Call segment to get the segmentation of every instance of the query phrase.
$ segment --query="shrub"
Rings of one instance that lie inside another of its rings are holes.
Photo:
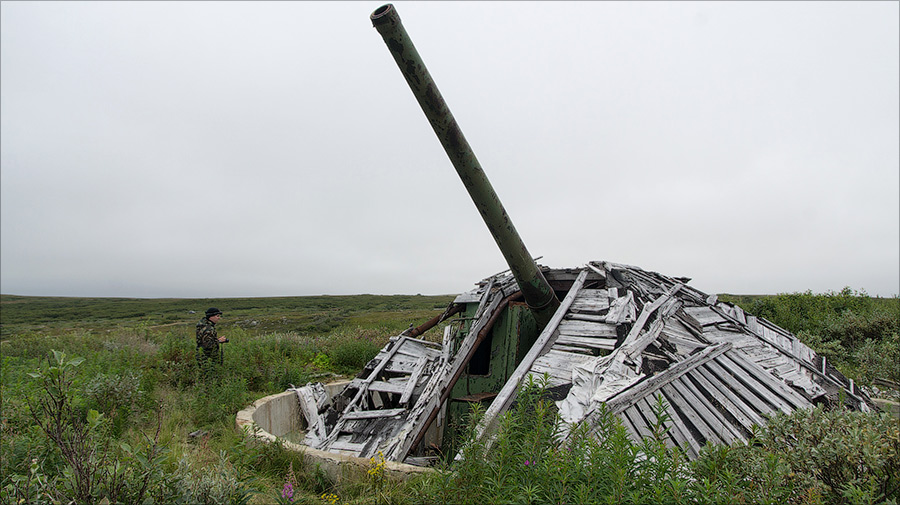
[[[377,355],[382,347],[372,340],[357,338],[344,338],[335,343],[332,347],[330,353],[334,365],[339,371],[346,372],[355,372],[361,370],[372,359]]]
[[[142,398],[144,392],[141,388],[141,372],[127,371],[121,374],[102,374],[96,376],[87,383],[85,393],[95,409],[104,414],[113,422],[115,435],[121,434],[127,420],[133,409]]]
[[[900,425],[887,414],[869,414],[841,409],[825,410],[818,406],[816,409],[797,411],[790,415],[778,414],[771,419],[759,438],[763,450],[780,458],[790,467],[790,471],[801,476],[804,481],[820,483],[826,502],[841,503],[846,495],[866,498],[863,502],[900,501]]]

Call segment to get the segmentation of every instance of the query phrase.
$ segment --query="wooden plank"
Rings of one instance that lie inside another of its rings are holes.
[[[673,408],[670,404],[667,411],[670,417],[670,421],[664,424],[664,428],[667,430],[668,436],[675,446],[678,446],[690,455],[691,459],[695,459],[699,458],[699,445],[689,433],[685,433]],[[653,409],[655,405],[655,397],[652,401],[650,396],[646,396],[637,403],[641,406],[641,410],[650,423],[656,423],[658,420]]]
[[[589,356],[593,356],[593,352],[592,348],[587,347],[575,346],[571,346],[563,344],[557,341],[552,347],[551,349],[559,351],[568,352],[577,354],[581,354]]]
[[[641,415],[638,408],[634,405],[629,408],[624,410],[621,414],[627,417],[639,436],[636,442],[640,443],[642,438],[651,438],[654,436]]]
[[[320,441],[325,439],[327,435],[326,427],[318,409],[318,404],[312,392],[308,387],[295,388],[295,391],[298,397],[301,411],[308,423],[310,430],[314,437]]]
[[[615,348],[616,338],[588,337],[565,335],[560,334],[557,338],[556,342],[553,347],[560,344],[567,345],[574,345],[592,348],[595,348],[611,350]]]
[[[605,323],[570,320],[563,320],[559,326],[559,333],[563,335],[597,337],[611,337],[615,338],[617,335],[616,325]]]
[[[706,326],[728,321],[709,306],[699,306],[697,307],[685,307],[682,309],[686,315],[690,316],[699,326]]]
[[[743,383],[743,385],[751,390],[764,400],[783,412],[788,414],[792,413],[794,409],[792,405],[784,400],[766,383],[761,380],[760,374],[753,373],[749,373],[740,366],[726,356],[723,356],[718,362]]]
[[[634,302],[632,291],[627,291],[623,297],[617,297],[613,299],[606,317],[607,323],[618,324],[634,321],[636,308]],[[615,292],[616,288],[610,288],[610,291]],[[613,293],[610,296],[615,296]]]
[[[630,360],[634,360],[637,355],[644,351],[645,348],[657,339],[664,326],[664,323],[662,319],[658,319],[652,323],[649,330],[641,334],[626,347],[623,343],[623,351]]]
[[[651,316],[655,311],[667,301],[681,288],[681,284],[677,284],[671,289],[644,307],[622,344],[622,347],[627,347],[636,340]]]
[[[506,382],[498,395],[487,410],[476,428],[476,438],[481,439],[486,436],[491,437],[494,432],[499,415],[507,409],[514,399],[522,380],[530,370],[535,361],[551,347],[555,340],[560,322],[582,287],[588,274],[588,270],[582,270],[578,276],[564,299],[529,351]]]
[[[408,409],[402,408],[397,408],[395,409],[367,410],[368,411],[354,411],[344,414],[343,417],[346,420],[353,420],[386,417],[393,417],[408,411]]]
[[[685,375],[668,385],[680,394],[708,427],[714,438],[709,440],[713,442],[728,445],[734,440],[734,435],[729,430],[727,425],[720,420],[707,406],[702,400],[685,386]]]
[[[670,343],[677,347],[681,347],[687,349],[684,351],[680,350],[678,351],[686,355],[691,353],[695,349],[707,346],[709,344],[701,343],[696,340],[683,338],[669,333],[664,329],[661,336],[666,339]]]
[[[345,422],[347,414],[353,410],[358,408],[358,403],[368,392],[368,386],[378,378],[378,376],[397,352],[407,337],[399,337],[394,343],[390,350],[386,353],[384,357],[366,378],[362,379],[362,383],[354,397],[346,406],[323,444],[326,447],[330,446],[341,432]]]
[[[636,442],[640,442],[641,436],[638,430],[632,423],[627,416],[620,412],[617,416],[620,420],[628,433],[630,439]]]
[[[731,445],[735,440],[746,441],[746,438],[740,428],[734,426],[730,420],[726,418],[718,408],[709,401],[709,400],[691,379],[696,375],[701,375],[696,369],[692,373],[682,376],[678,382],[686,390],[681,392],[686,398],[689,394],[696,398],[701,403],[703,408],[710,413],[715,420],[726,430],[719,435],[730,440],[726,442]]]
[[[386,448],[385,457],[391,460],[403,460],[428,423],[426,421],[438,412],[442,407],[444,396],[452,385],[451,382],[458,378],[462,368],[468,364],[470,353],[474,353],[474,347],[480,331],[490,320],[488,314],[492,314],[501,304],[505,298],[502,291],[490,299],[489,306],[485,311],[485,316],[474,322],[456,352],[447,365],[434,374],[426,385],[403,425],[391,439],[385,444]]]
[[[362,451],[365,446],[365,443],[354,443],[336,440],[330,444],[329,449],[335,450],[348,451],[358,454]]]
[[[725,384],[738,396],[742,399],[742,402],[752,406],[756,414],[772,414],[776,409],[769,404],[763,401],[759,395],[753,389],[746,386],[738,379],[732,371],[725,368],[715,359],[707,364],[710,371]],[[764,422],[760,422],[759,425],[764,425]]]
[[[571,384],[572,382],[571,374],[566,377],[555,377],[548,373],[548,387],[555,387],[563,385]],[[530,377],[536,382],[543,379],[543,372],[540,372],[532,370],[526,375],[525,380],[528,380],[528,377]]]
[[[707,368],[707,364],[697,368],[699,373],[691,375],[692,379],[697,380],[714,399],[718,402],[736,418],[747,431],[748,433],[752,433],[752,429],[754,425],[758,425],[763,426],[765,422],[752,407],[748,405],[738,397]]]
[[[758,372],[753,376],[756,376],[764,382],[774,391],[780,396],[792,404],[795,409],[809,408],[813,405],[804,397],[798,393],[790,386],[783,381],[777,379],[768,372],[763,370],[749,362],[740,352],[733,352],[725,354],[726,359],[731,359],[735,362],[743,367],[751,373],[755,367]]]
[[[593,322],[602,323],[606,323],[606,315],[596,315],[584,313],[581,313],[578,311],[570,309],[564,318],[564,320],[572,320]]]
[[[704,438],[703,443],[707,441],[715,443],[720,441],[719,437],[708,426],[700,414],[695,411],[692,404],[679,393],[672,383],[668,383],[660,389],[667,401],[677,408],[681,415],[682,421],[690,423],[700,435]],[[698,440],[698,443],[702,441]]]
[[[381,392],[395,394],[402,394],[406,387],[406,381],[400,382],[374,381],[368,385],[368,390],[371,391]],[[361,387],[363,382],[358,379],[354,379],[349,386],[354,387]]]
[[[399,401],[399,405],[405,405],[409,402],[420,377],[429,361],[426,357],[422,357],[408,381],[407,386]]]
[[[533,375],[538,378],[546,374],[552,378],[565,383],[572,383],[572,376],[571,371],[566,370],[562,370],[558,368],[549,366],[545,364],[536,361],[533,366],[529,371]]]
[[[607,406],[615,413],[624,408],[637,399],[652,393],[666,384],[704,363],[710,361],[730,349],[730,343],[723,343],[705,349],[679,362],[672,364],[667,370],[640,382],[608,399]]]
[[[399,337],[391,349],[368,376],[364,379],[363,379],[359,389],[353,399],[348,404],[341,414],[345,414],[351,411],[366,392],[368,385],[376,380],[381,372],[387,365],[391,359],[396,353],[407,337]]]

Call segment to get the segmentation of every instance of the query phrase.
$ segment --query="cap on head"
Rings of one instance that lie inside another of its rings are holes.
[[[216,308],[212,307],[212,308],[207,309],[205,314],[207,318],[217,315],[223,315],[222,311]]]

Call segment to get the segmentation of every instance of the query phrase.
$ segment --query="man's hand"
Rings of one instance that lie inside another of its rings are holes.
[[[218,342],[223,343],[229,342],[228,341],[228,339],[226,337],[222,336],[220,337],[218,337]]]

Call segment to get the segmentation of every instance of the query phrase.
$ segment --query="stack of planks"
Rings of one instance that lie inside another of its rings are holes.
[[[627,265],[597,262],[586,266],[607,280],[607,289],[582,289],[577,281],[559,310],[565,313],[545,328],[538,344],[543,348],[525,358],[479,424],[479,436],[490,441],[502,413],[510,407],[524,379],[546,377],[550,386],[567,392],[566,397],[557,402],[568,433],[575,422],[593,423],[601,411],[607,410],[618,417],[635,443],[650,435],[657,421],[657,401],[666,407],[666,443],[683,448],[689,458],[696,458],[705,443],[728,444],[749,439],[754,425],[764,424],[768,416],[778,411],[785,413],[844,398],[852,408],[869,411],[871,402],[837,371],[824,367],[824,360],[790,333],[765,320],[745,314],[739,307],[724,303],[686,286],[687,279],[670,278]]]
[[[683,449],[689,458],[697,458],[704,443],[729,444],[749,439],[754,425],[764,424],[768,416],[776,412],[788,413],[820,403],[844,401],[849,407],[865,411],[871,410],[871,401],[813,351],[784,329],[686,285],[689,279],[668,277],[632,266],[607,262],[592,262],[579,269],[543,270],[548,280],[567,291],[559,308],[489,405],[476,431],[489,445],[502,416],[514,402],[521,387],[529,379],[545,378],[555,393],[566,436],[574,423],[594,423],[601,412],[608,411],[619,418],[635,443],[651,435],[659,415],[658,405],[665,405],[666,444]],[[435,418],[438,425],[450,390],[492,324],[519,290],[512,275],[505,271],[481,282],[476,289],[457,297],[454,304],[478,304],[467,330],[458,339],[448,326],[441,345],[403,336],[395,337],[333,401],[324,397],[324,390],[312,384],[296,389],[300,405],[309,427],[305,441],[310,447],[353,456],[370,457],[381,451],[388,460],[408,461]]]

